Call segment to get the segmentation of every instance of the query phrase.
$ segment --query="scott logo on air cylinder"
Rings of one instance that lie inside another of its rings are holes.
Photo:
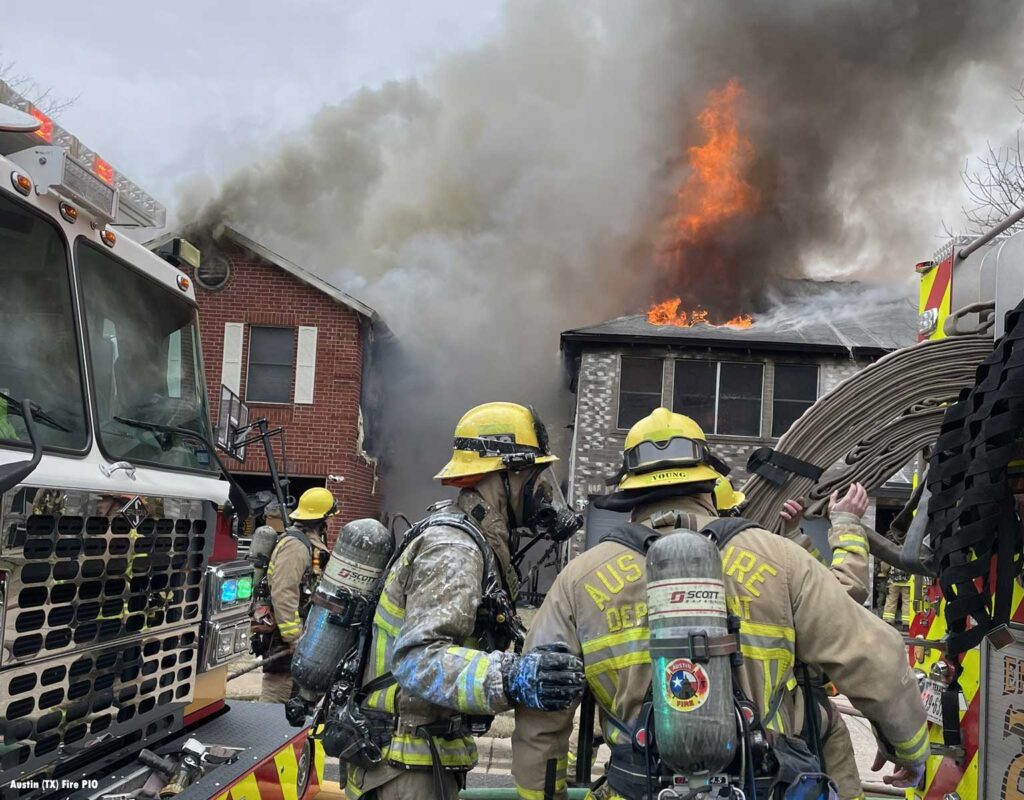
[[[672,592],[669,603],[676,604],[699,601],[708,601],[713,602],[718,600],[719,596],[719,591],[714,589],[680,589]]]

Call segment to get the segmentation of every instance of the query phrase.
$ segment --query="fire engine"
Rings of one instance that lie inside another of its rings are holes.
[[[0,439],[0,792],[5,797],[124,798],[153,780],[184,798],[305,798],[317,794],[323,771],[323,754],[303,730],[288,726],[281,706],[226,700],[228,665],[249,651],[248,605],[253,591],[253,564],[238,558],[231,518],[243,516],[248,502],[220,461],[211,425],[200,353],[196,299],[190,278],[174,264],[197,264],[198,251],[180,239],[162,259],[127,236],[124,227],[162,228],[166,211],[153,198],[7,85],[0,83]]]
[[[1024,797],[1024,589],[1019,578],[1013,579],[1012,588],[1003,588],[1009,602],[1009,624],[960,656],[947,654],[946,600],[938,581],[914,577],[914,614],[908,639],[911,664],[920,670],[933,747],[924,788],[907,794],[912,798],[931,800],[1009,800]],[[1024,216],[1024,209],[974,241],[960,237],[949,242],[932,260],[916,265],[920,275],[919,340],[936,340],[965,331],[991,329],[994,342],[1006,336],[1007,314],[1024,299],[1024,233],[1004,234]],[[953,676],[956,657],[962,658],[962,673],[959,678],[959,741],[949,744],[943,732],[942,694]],[[1024,464],[1018,451],[1005,472],[1017,501],[1024,495]]]

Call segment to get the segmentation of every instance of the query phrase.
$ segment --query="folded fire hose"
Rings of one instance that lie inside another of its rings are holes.
[[[742,514],[771,530],[782,531],[779,513],[786,499],[803,499],[811,516],[825,516],[830,493],[858,481],[869,490],[877,488],[937,439],[945,411],[944,404],[955,402],[961,391],[974,385],[976,368],[992,350],[992,335],[975,333],[937,340],[929,340],[892,352],[839,384],[835,389],[818,399],[779,440],[775,448],[762,448],[751,454],[747,468],[754,474],[742,489],[748,499]],[[873,553],[878,537],[871,542]]]

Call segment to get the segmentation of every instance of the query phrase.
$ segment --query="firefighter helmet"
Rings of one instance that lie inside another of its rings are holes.
[[[518,404],[505,402],[490,402],[471,408],[460,420],[454,432],[453,456],[434,478],[441,480],[449,480],[509,469],[554,462],[558,460],[550,451],[547,435],[543,424],[532,409]]]
[[[719,477],[715,483],[714,494],[715,505],[720,514],[725,514],[736,512],[745,502],[746,498],[743,492],[736,490],[727,477]]]
[[[338,513],[337,503],[333,495],[328,489],[321,487],[315,487],[306,491],[300,496],[297,508],[290,516],[292,520],[320,520],[334,515]]]
[[[626,437],[619,490],[644,489],[667,485],[714,481],[721,476],[708,465],[710,455],[704,433],[697,423],[685,415],[674,413],[665,408],[658,408],[632,426]]]

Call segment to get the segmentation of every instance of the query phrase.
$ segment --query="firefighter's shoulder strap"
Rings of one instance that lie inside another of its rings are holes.
[[[289,537],[293,538],[302,543],[306,550],[308,555],[312,560],[313,545],[307,534],[300,528],[296,526],[289,526],[284,532],[275,546],[275,550],[279,547],[284,540]]]
[[[480,550],[484,561],[482,584],[482,591],[484,595],[500,590],[502,578],[493,549],[480,531],[467,515],[460,512],[443,510],[434,513],[413,525],[406,533],[382,574],[382,578],[390,573],[408,547],[428,529],[435,526],[451,527],[466,533],[475,543]],[[357,702],[361,702],[372,692],[388,688],[397,682],[389,670],[357,688]],[[374,604],[379,601],[379,594]]]
[[[733,537],[748,529],[761,527],[758,523],[739,517],[720,518],[711,521],[699,529],[691,515],[671,512],[673,518],[671,528],[693,530],[711,538],[721,551]],[[611,531],[599,540],[619,543],[641,554],[646,555],[651,546],[660,536],[657,530],[638,523],[624,523]],[[660,514],[658,519],[651,518],[655,528],[663,529],[671,526],[661,523]]]
[[[463,512],[444,509],[429,516],[415,525],[407,532],[389,565],[388,570],[396,563],[407,548],[429,528],[437,526],[451,527],[465,533],[474,541],[481,553],[484,564],[482,583],[482,588],[485,594],[503,586],[504,579],[493,549],[475,523]]]

